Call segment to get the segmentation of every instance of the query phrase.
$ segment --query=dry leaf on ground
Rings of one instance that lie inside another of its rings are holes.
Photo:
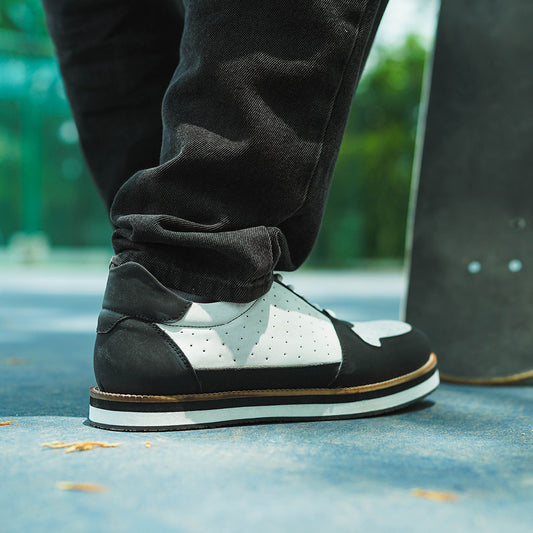
[[[457,494],[449,492],[444,492],[417,488],[410,491],[415,496],[441,502],[456,502],[459,498]]]
[[[65,449],[65,453],[68,453],[76,451],[84,451],[91,450],[96,447],[108,448],[117,447],[122,445],[122,443],[112,443],[93,441],[80,441],[68,443],[60,441],[54,441],[47,443],[42,443],[41,446],[46,447],[57,449]]]
[[[92,492],[102,492],[106,490],[106,486],[94,483],[90,483],[68,482],[62,481],[56,483],[57,488],[63,490],[75,491]]]
[[[29,364],[28,360],[24,358],[14,357],[9,357],[2,360],[2,363],[9,366],[24,366]]]

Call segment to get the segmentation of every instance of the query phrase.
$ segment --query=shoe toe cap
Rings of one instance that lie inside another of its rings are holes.
[[[358,324],[354,325],[333,319],[334,325],[340,341],[343,357],[343,362],[334,386],[339,387],[350,387],[382,382],[404,376],[421,368],[427,363],[431,353],[430,343],[426,336],[419,330],[403,322],[391,321],[384,321],[369,323],[362,327]]]

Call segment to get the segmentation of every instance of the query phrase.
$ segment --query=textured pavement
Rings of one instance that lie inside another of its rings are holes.
[[[12,425],[0,426],[0,530],[4,532],[61,531],[267,531],[476,531],[531,531],[533,520],[533,386],[477,387],[445,385],[418,406],[387,416],[345,421],[266,425],[166,433],[122,433],[97,430],[87,425],[88,388],[94,384],[91,359],[95,323],[105,282],[105,269],[55,268],[49,269],[0,267],[0,422],[13,421]],[[285,276],[300,292],[344,318],[355,320],[398,317],[404,284],[400,273],[341,273],[329,272]],[[41,447],[42,442],[96,440],[123,444],[119,447],[70,453]],[[61,490],[59,482],[96,483],[104,487],[103,493]]]

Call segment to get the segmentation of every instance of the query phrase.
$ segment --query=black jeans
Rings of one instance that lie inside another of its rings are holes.
[[[352,97],[387,0],[185,0],[182,6],[174,0],[44,0],[49,26],[84,153],[98,187],[110,211],[117,263],[133,260],[142,264],[167,286],[214,299],[241,302],[258,298],[270,288],[273,270],[294,270],[304,262],[316,240]]]

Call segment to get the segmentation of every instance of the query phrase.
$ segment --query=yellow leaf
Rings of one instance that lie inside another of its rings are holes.
[[[444,502],[456,502],[459,498],[457,494],[450,492],[444,492],[425,489],[416,488],[411,490],[411,493],[415,496],[435,501]]]

